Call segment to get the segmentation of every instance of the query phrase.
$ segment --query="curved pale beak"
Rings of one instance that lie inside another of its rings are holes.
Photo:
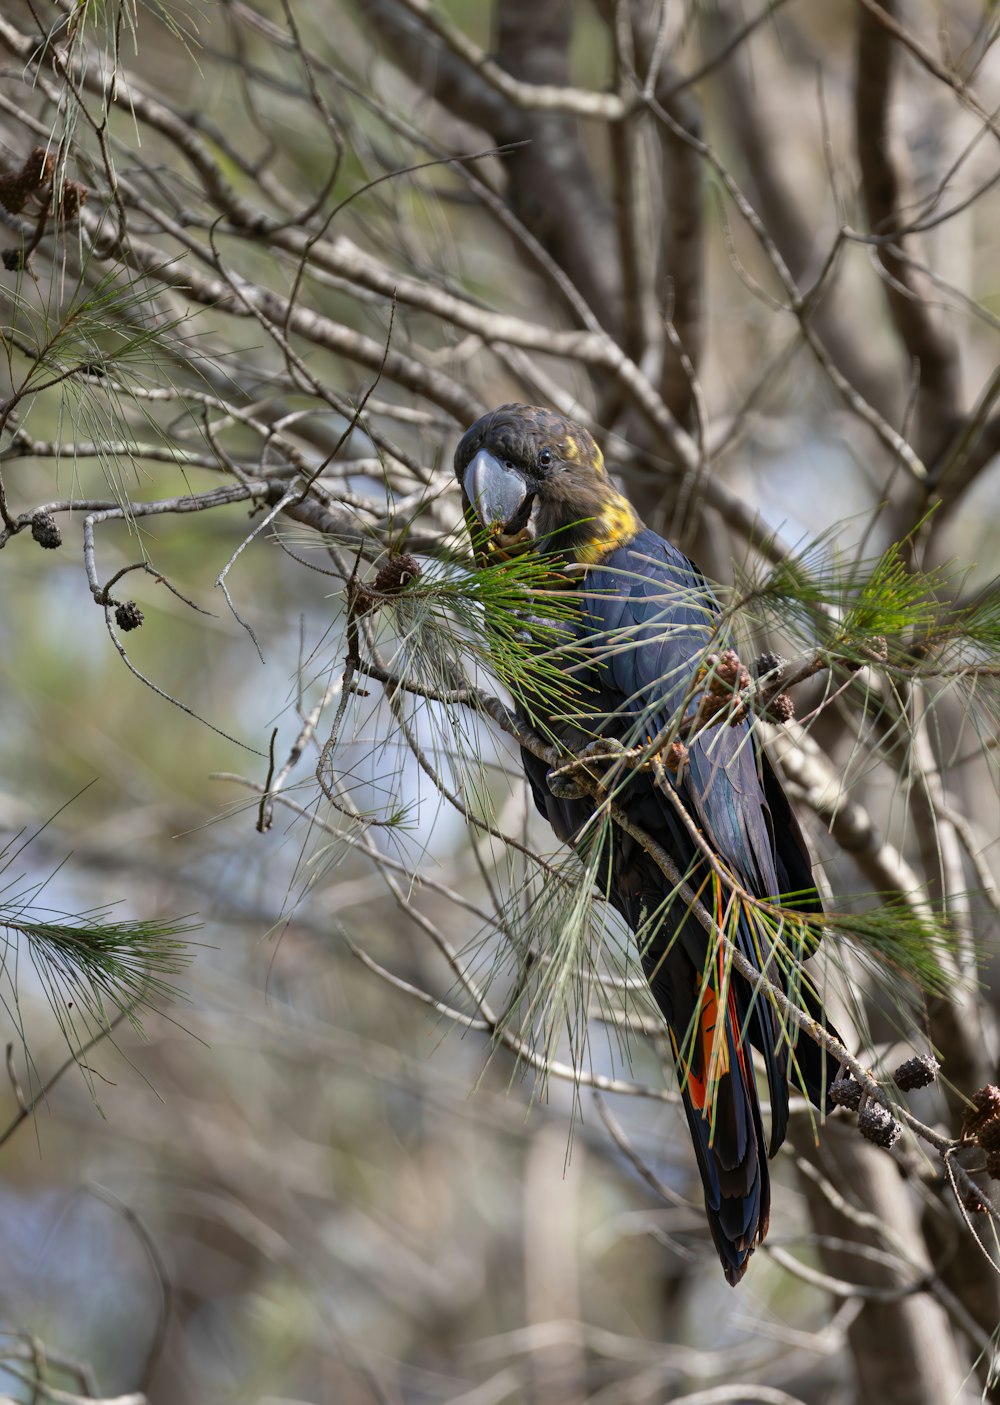
[[[471,460],[463,475],[463,486],[467,497],[482,525],[492,535],[501,531],[513,520],[528,494],[528,485],[520,474],[506,466],[483,448]]]

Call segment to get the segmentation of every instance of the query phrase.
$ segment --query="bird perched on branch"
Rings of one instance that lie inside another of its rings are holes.
[[[508,403],[476,420],[460,441],[454,461],[481,568],[529,553],[552,564],[551,585],[560,597],[559,652],[565,660],[565,697],[525,689],[516,699],[523,718],[565,754],[571,764],[553,768],[524,748],[521,756],[536,804],[560,839],[588,856],[600,845],[597,882],[636,935],[646,979],[669,1029],[683,1102],[704,1187],[709,1224],[728,1282],[737,1284],[767,1230],[770,1204],[768,1160],[785,1137],[790,1079],[822,1110],[828,1109],[827,1086],[836,1074],[820,1047],[780,1014],[766,992],[732,967],[720,930],[766,979],[824,1024],[818,999],[801,973],[792,914],[811,913],[814,933],[820,908],[802,835],[739,697],[749,677],[725,646],[725,623],[713,593],[692,561],[644,525],[608,476],[600,449],[586,428],[546,409]],[[767,1148],[751,1060],[751,1045],[762,1054],[771,1104],[770,1143]],[[656,849],[666,854],[687,886],[686,902],[655,859]],[[600,754],[603,760],[587,765],[588,785],[572,761]]]

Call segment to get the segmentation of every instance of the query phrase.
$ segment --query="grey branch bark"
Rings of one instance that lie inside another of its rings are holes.
[[[741,153],[751,179],[756,206],[797,284],[806,285],[818,274],[827,251],[818,240],[815,217],[810,218],[781,158],[784,138],[782,119],[774,110],[774,94],[783,92],[786,79],[780,78],[772,53],[773,35],[766,30],[746,44],[733,50],[711,81],[727,115],[727,125]],[[858,333],[859,320],[832,282],[811,312],[812,323],[833,364],[885,420],[897,425],[904,410],[903,379],[886,367]],[[723,50],[741,29],[742,12],[726,3],[713,10],[707,27]]]
[[[361,0],[362,11],[373,18],[395,58],[411,73],[415,71],[425,78],[428,91],[452,114],[487,131],[497,144],[527,143],[522,149],[508,153],[504,160],[511,208],[571,279],[604,327],[617,336],[620,328],[621,298],[619,267],[615,252],[613,219],[606,193],[601,189],[582,143],[575,116],[517,105],[483,80],[481,71],[442,44],[412,10],[395,0]],[[572,35],[572,12],[567,0],[507,0],[498,13],[497,58],[504,71],[519,81],[539,86],[569,82],[569,48]]]
[[[577,120],[564,114],[520,112],[516,138],[528,143],[509,157],[509,199],[515,212],[550,252],[590,303],[605,328],[618,338],[621,320],[620,264],[616,255],[614,223],[606,192],[602,189],[582,143]],[[569,0],[500,0],[497,10],[497,51],[500,64],[515,77],[531,83],[568,83],[574,9]]]
[[[906,255],[916,235],[900,233],[894,241],[878,244],[876,256],[884,272],[883,287],[892,319],[909,362],[918,368],[916,439],[918,451],[926,463],[933,463],[947,444],[962,409],[958,345],[933,297],[933,287]],[[893,86],[899,46],[883,25],[866,9],[859,6],[858,17],[856,108],[856,141],[863,196],[872,233],[888,240],[906,222],[907,186],[904,164],[890,127]],[[898,8],[897,0],[886,0],[885,10],[894,16]]]

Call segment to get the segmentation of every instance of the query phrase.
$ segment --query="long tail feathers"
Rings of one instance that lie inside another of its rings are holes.
[[[720,1020],[716,994],[707,986],[703,991],[695,1030],[687,1035],[682,1051],[671,1031],[683,1101],[703,1183],[708,1220],[727,1280],[734,1285],[742,1278],[752,1252],[767,1232],[770,1206],[770,1183],[761,1115],[748,1051],[740,1046],[734,999],[730,992],[725,1019]]]

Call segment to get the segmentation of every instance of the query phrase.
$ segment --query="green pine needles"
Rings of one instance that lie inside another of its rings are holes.
[[[700,919],[689,909],[693,885],[708,925],[703,983],[722,1002],[733,987],[732,950],[742,951],[762,973],[742,1018],[748,1022],[758,1001],[766,1002],[795,1083],[799,1026],[774,998],[771,983],[807,1012],[822,1002],[823,989],[838,967],[856,981],[859,961],[903,1026],[919,1018],[924,998],[947,996],[969,975],[969,944],[924,894],[868,894],[816,914],[810,894],[754,895],[716,856],[700,855],[630,939],[608,902],[606,853],[616,810],[639,766],[678,803],[663,757],[700,737],[710,750],[746,698],[751,727],[744,745],[761,746],[748,672],[725,653],[735,639],[767,637],[804,658],[803,677],[827,674],[824,696],[844,708],[857,698],[859,754],[907,745],[912,728],[911,690],[938,680],[990,696],[1000,667],[1000,592],[993,586],[968,604],[956,603],[953,572],[914,569],[906,543],[869,560],[842,561],[822,538],[792,558],[742,578],[731,591],[717,590],[720,613],[706,605],[700,583],[662,600],[663,629],[683,628],[699,652],[681,676],[650,680],[633,704],[622,752],[581,764],[559,737],[600,734],[602,719],[587,718],[576,677],[647,640],[648,632],[581,641],[575,622],[579,592],[562,559],[524,551],[478,569],[450,543],[438,559],[379,557],[363,583],[355,587],[355,636],[361,674],[370,668],[386,686],[399,754],[392,773],[401,778],[408,748],[445,798],[463,812],[477,835],[501,841],[504,892],[494,917],[460,955],[476,988],[498,1003],[494,1036],[543,1078],[563,1048],[579,1074],[586,1066],[588,1033],[596,1020],[613,1032],[627,1061],[633,1029],[655,1027],[656,1017],[634,958]],[[507,693],[594,801],[594,816],[571,856],[550,856],[523,832],[519,840],[496,825],[518,769],[484,717],[484,697]],[[371,728],[377,696],[355,722],[355,736]],[[694,1029],[678,1042],[682,1066]]]
[[[27,962],[73,1057],[109,1033],[122,1017],[141,1035],[145,1016],[181,996],[175,981],[189,962],[188,938],[198,925],[183,919],[113,919],[106,908],[69,914],[42,904],[41,898],[48,879],[36,884],[19,877],[0,888],[0,1001],[24,1048],[31,1068],[32,1019],[25,1020],[22,1007]],[[19,843],[19,835],[0,851],[0,872],[8,870],[34,837]]]

